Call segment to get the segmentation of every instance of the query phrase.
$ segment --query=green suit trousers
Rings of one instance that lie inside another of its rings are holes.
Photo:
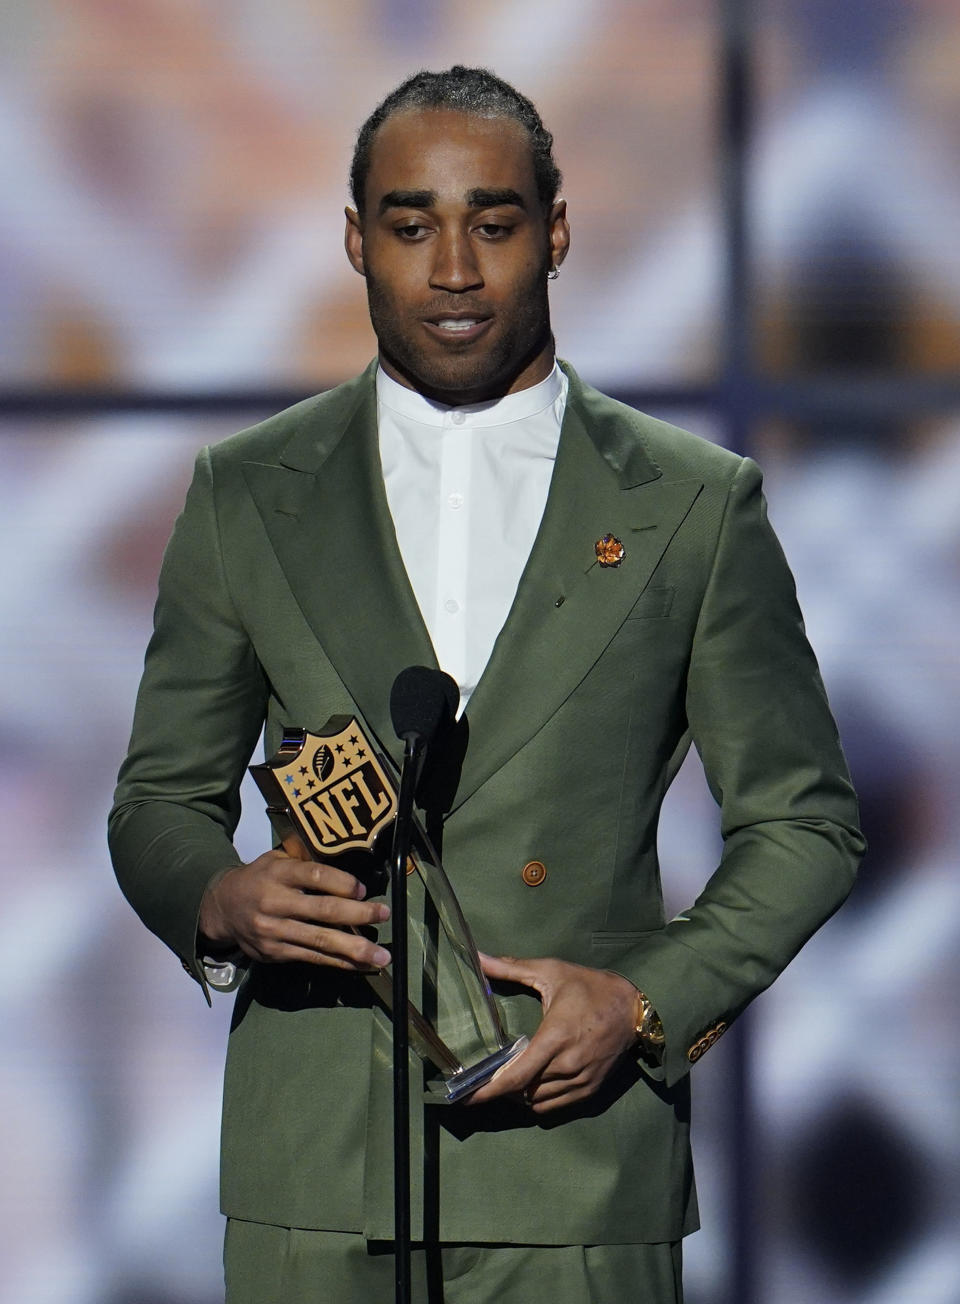
[[[682,1304],[681,1242],[574,1246],[486,1245],[478,1244],[415,1246],[412,1255],[412,1297],[414,1304]],[[358,1234],[301,1230],[229,1219],[225,1242],[226,1304],[389,1304],[394,1298],[394,1260],[391,1243],[368,1241]]]

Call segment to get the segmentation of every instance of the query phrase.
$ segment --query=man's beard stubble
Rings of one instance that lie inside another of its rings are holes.
[[[424,319],[445,312],[466,313],[475,309],[478,316],[487,316],[482,295],[467,299],[443,294],[417,308],[415,316],[397,310],[390,293],[370,273],[366,274],[368,309],[381,354],[418,392],[450,404],[464,404],[497,398],[508,392],[514,380],[551,340],[545,266],[532,275],[514,298],[515,311],[508,325],[489,348],[481,338],[477,347],[431,356],[417,346],[415,337]],[[502,326],[505,308],[499,307],[493,328]]]

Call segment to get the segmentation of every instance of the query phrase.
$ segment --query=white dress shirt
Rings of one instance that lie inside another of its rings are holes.
[[[555,363],[551,374],[539,384],[492,401],[459,407],[441,405],[391,379],[381,368],[377,374],[379,446],[386,492],[402,558],[440,664],[460,685],[462,711],[483,672],[511,606],[541,520],[554,467],[568,385],[566,376]]]

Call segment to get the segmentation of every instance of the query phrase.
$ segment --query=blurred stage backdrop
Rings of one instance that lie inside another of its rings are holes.
[[[856,776],[872,849],[852,900],[744,1021],[695,1069],[696,1149],[705,1229],[686,1243],[690,1304],[955,1304],[960,1297],[957,1015],[960,1011],[960,727],[960,7],[955,0],[662,0],[272,0],[34,0],[1,8],[0,419],[2,565],[0,1023],[0,1297],[11,1304],[213,1304],[222,1298],[216,1156],[220,1082],[230,1000],[208,1011],[198,990],[122,901],[108,866],[103,829],[150,624],[158,562],[199,447],[356,372],[373,353],[362,285],[342,257],[342,211],[353,132],[376,100],[412,69],[486,63],[533,95],[555,133],[573,225],[574,249],[553,292],[558,346],[586,378],[624,399],[758,458]],[[687,904],[717,859],[711,802],[695,764],[687,764],[670,797],[660,850],[670,907]],[[259,798],[249,798],[240,847],[252,857],[267,840]]]

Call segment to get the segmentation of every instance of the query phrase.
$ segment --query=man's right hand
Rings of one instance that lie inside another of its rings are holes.
[[[386,904],[365,901],[365,886],[353,876],[326,864],[295,858],[280,850],[265,853],[251,863],[227,870],[208,888],[202,900],[199,914],[200,947],[237,946],[253,960],[270,963],[296,961],[356,971],[380,968],[390,962],[390,952],[349,929],[383,923],[391,914]]]

